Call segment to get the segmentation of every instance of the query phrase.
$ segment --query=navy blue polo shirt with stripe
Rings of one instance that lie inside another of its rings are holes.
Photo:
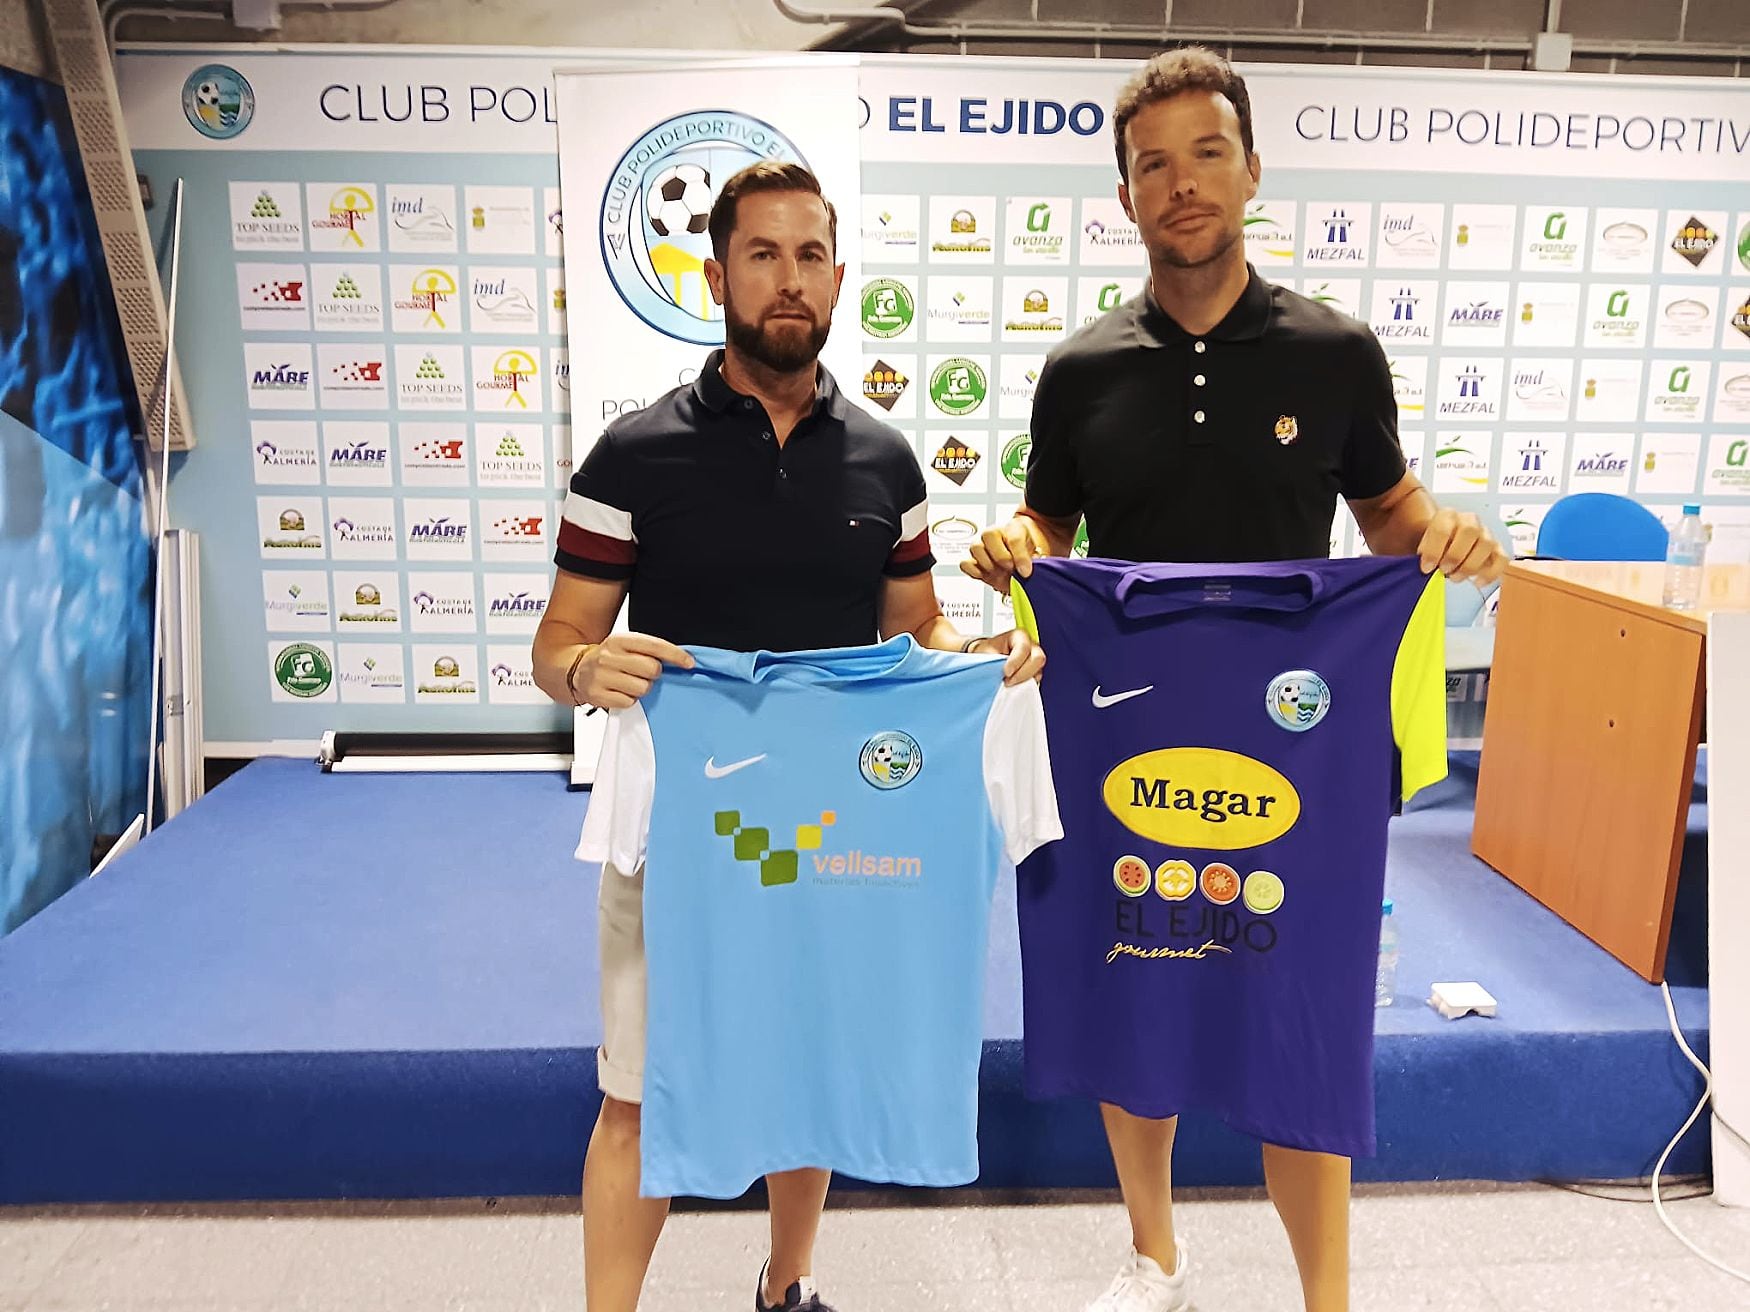
[[[780,447],[761,402],[734,391],[722,377],[722,350],[710,354],[696,381],[609,425],[571,477],[554,560],[561,570],[594,578],[627,581],[630,627],[674,642],[743,651],[787,651],[859,645],[877,640],[881,580],[914,576],[932,569],[925,484],[917,459],[902,434],[847,401],[826,368],[820,367],[814,407]]]
[[[1390,369],[1383,351],[1365,323],[1275,285],[1250,270],[1247,288],[1223,320],[1204,335],[1188,334],[1145,291],[1078,331],[1051,353],[1035,388],[1025,502],[1048,518],[1086,517],[1090,555],[1141,562],[1255,562],[1326,557],[1337,498],[1367,500],[1393,489],[1406,473]]]

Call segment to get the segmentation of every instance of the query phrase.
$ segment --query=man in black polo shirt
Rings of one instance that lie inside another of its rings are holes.
[[[669,665],[693,664],[680,644],[773,651],[852,646],[907,632],[927,648],[1006,652],[1005,677],[1011,684],[1036,677],[1044,658],[1020,633],[964,641],[942,614],[933,588],[924,477],[903,436],[848,402],[818,360],[845,268],[835,262],[836,216],[812,174],[795,165],[762,162],[726,181],[708,220],[715,257],[704,265],[712,293],[724,312],[727,346],[709,356],[697,380],[609,427],[572,477],[556,551],[557,578],[534,644],[535,679],[558,702],[629,707]],[[645,993],[641,872],[603,870],[599,912],[604,1038],[597,1065],[604,1103],[589,1146],[583,1185],[586,1293],[588,1312],[633,1312],[669,1203],[639,1196]],[[754,1307],[825,1312],[809,1273],[829,1172],[805,1169],[768,1176],[773,1242]],[[814,1080],[807,1053],[772,1052],[800,1080]],[[609,635],[622,603],[629,600],[631,633]]]
[[[1010,524],[986,531],[963,570],[1006,592],[1012,574],[1029,575],[1034,555],[1068,555],[1079,520],[1086,518],[1090,555],[1138,561],[1246,562],[1325,557],[1337,496],[1345,497],[1372,552],[1420,556],[1424,570],[1487,581],[1500,576],[1506,557],[1474,516],[1439,508],[1407,468],[1397,439],[1394,392],[1383,351],[1363,324],[1263,281],[1244,260],[1243,218],[1260,180],[1245,83],[1223,59],[1189,48],[1156,57],[1124,86],[1113,114],[1121,202],[1140,230],[1151,263],[1146,292],[1075,334],[1050,356],[1036,386],[1025,502]],[[1102,1112],[1133,1229],[1133,1253],[1091,1312],[1177,1312],[1189,1306],[1188,1267],[1172,1223],[1170,1169],[1176,1118],[1152,1121],[1103,1104]],[[1308,1312],[1347,1312],[1349,1159],[1264,1145],[1265,1177],[1295,1252]]]

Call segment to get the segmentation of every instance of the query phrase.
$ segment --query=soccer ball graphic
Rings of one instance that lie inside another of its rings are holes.
[[[217,80],[207,79],[197,85],[194,95],[196,111],[208,125],[218,128],[229,128],[236,122],[239,109],[239,100],[234,92],[228,93]]]
[[[652,228],[659,236],[668,237],[684,233],[697,235],[706,232],[713,195],[709,172],[701,165],[694,163],[678,163],[666,167],[657,174],[646,192],[647,213]]]

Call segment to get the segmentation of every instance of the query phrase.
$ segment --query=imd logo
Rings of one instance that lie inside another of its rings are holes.
[[[712,254],[705,220],[721,183],[747,165],[767,160],[808,164],[794,144],[772,125],[737,111],[697,110],[671,117],[645,131],[626,150],[612,170],[601,203],[598,228],[604,264],[617,294],[636,316],[664,335],[698,345],[717,345],[723,342],[722,311],[713,301],[704,274],[704,262]]]
[[[422,195],[417,197],[393,199],[390,205],[390,219],[396,229],[408,236],[409,240],[428,245],[453,244],[455,232],[450,216],[433,197]]]
[[[182,96],[182,104],[187,121],[200,135],[217,140],[227,140],[237,137],[249,126],[255,111],[255,97],[251,86],[241,73],[225,65],[211,64],[197,69],[185,80]]]

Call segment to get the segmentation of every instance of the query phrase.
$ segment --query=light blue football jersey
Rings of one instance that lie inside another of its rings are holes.
[[[781,654],[694,649],[695,670],[667,669],[638,707],[612,715],[579,856],[610,863],[604,878],[645,865],[644,924],[648,969],[648,1020],[643,1090],[641,1190],[645,1196],[735,1197],[765,1173],[820,1166],[869,1181],[935,1186],[963,1185],[977,1177],[976,1106],[989,905],[1000,871],[1061,834],[1037,684],[1003,688],[1000,659],[928,651],[906,635],[876,646]]]

